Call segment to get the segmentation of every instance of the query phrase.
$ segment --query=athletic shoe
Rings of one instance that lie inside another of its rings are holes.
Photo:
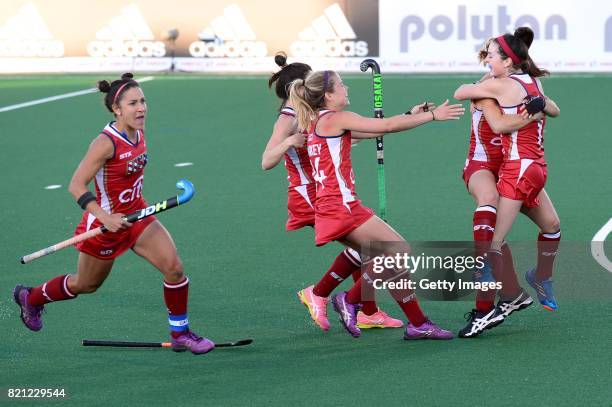
[[[327,315],[327,307],[328,299],[325,297],[321,297],[314,294],[313,291],[314,286],[312,285],[303,289],[298,292],[298,297],[302,303],[307,307],[311,317],[318,326],[325,331],[329,330],[330,326]]]
[[[26,287],[18,284],[13,291],[14,300],[19,306],[21,310],[21,319],[27,328],[33,331],[38,331],[42,329],[42,321],[41,316],[45,306],[33,306],[28,303],[31,288]]]
[[[514,299],[505,301],[500,299],[497,304],[495,308],[495,318],[500,316],[505,319],[511,314],[516,311],[522,310],[528,307],[533,304],[533,300],[528,294],[523,291]]]
[[[496,315],[496,311],[495,307],[493,309],[487,312],[482,312],[475,309],[465,314],[465,317],[468,323],[464,328],[459,331],[458,336],[462,338],[472,338],[477,336],[485,330],[490,329],[504,322],[504,316]]]
[[[454,335],[452,332],[443,329],[437,326],[436,324],[429,320],[426,320],[420,327],[416,327],[409,323],[404,334],[404,340],[431,339],[440,339],[445,340],[452,339]]]
[[[553,281],[549,279],[540,282],[536,281],[535,272],[536,272],[535,268],[530,270],[525,273],[525,277],[527,281],[536,291],[537,297],[539,301],[543,308],[549,311],[555,311],[558,307],[557,302],[554,296],[553,289],[552,285]]]
[[[360,311],[357,314],[357,327],[362,329],[379,328],[399,328],[403,327],[403,323],[401,320],[393,318],[383,311],[378,308],[377,312],[369,316]]]
[[[349,334],[356,338],[360,336],[361,332],[357,325],[356,306],[347,302],[346,300],[347,292],[342,292],[332,297],[332,301],[334,309],[339,315],[340,321]]]
[[[182,335],[177,338],[172,338],[171,345],[173,351],[178,352],[183,352],[189,350],[194,354],[203,354],[208,352],[214,349],[215,345],[212,341],[206,338],[200,337],[193,332],[189,331]]]

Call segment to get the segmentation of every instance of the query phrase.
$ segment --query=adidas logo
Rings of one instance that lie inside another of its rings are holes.
[[[64,43],[54,39],[42,17],[33,3],[27,3],[18,10],[17,14],[7,20],[3,26],[0,26],[0,57],[60,57],[64,55]]]
[[[291,44],[290,49],[291,53],[297,57],[359,57],[368,55],[368,44],[364,41],[356,41],[357,37],[354,31],[338,3],[334,3],[325,9],[323,15],[313,20],[309,26],[298,34],[299,39]]]
[[[91,42],[87,46],[88,55],[95,57],[163,57],[166,53],[165,44],[161,41],[156,41],[152,32],[142,14],[136,4],[131,4],[123,8],[120,15],[112,18],[108,24],[99,30],[96,34],[96,40]]]
[[[266,44],[261,41],[257,41],[255,34],[245,17],[240,7],[236,4],[232,4],[224,8],[223,15],[212,20],[209,26],[203,29],[198,35],[199,40],[190,44],[189,49],[190,55],[194,57],[264,57],[268,53]]]

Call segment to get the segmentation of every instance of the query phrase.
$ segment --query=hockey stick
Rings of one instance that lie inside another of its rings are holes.
[[[360,70],[365,73],[368,69],[372,69],[373,89],[373,100],[374,118],[383,118],[383,97],[382,78],[379,65],[374,59],[364,59],[360,65]],[[379,214],[381,219],[386,222],[386,190],[384,164],[384,152],[383,137],[377,137],[376,142],[377,158],[378,166],[377,170],[378,182],[379,208]]]
[[[89,340],[82,340],[82,346],[94,346],[117,347],[127,347],[150,348],[171,348],[171,342],[144,342],[122,341]],[[254,339],[243,339],[237,341],[221,343],[215,343],[216,348],[245,346],[252,343]]]
[[[125,216],[126,220],[131,223],[138,221],[150,216],[186,203],[191,199],[195,191],[193,184],[189,181],[185,179],[181,179],[175,186],[183,191],[181,194],[156,203],[145,208]],[[74,245],[80,242],[104,233],[108,231],[105,226],[101,226],[93,229],[33,253],[21,257],[21,263],[25,264],[37,259],[60,250],[66,247]]]

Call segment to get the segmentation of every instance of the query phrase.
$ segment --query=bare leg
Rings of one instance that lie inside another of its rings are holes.
[[[106,260],[99,259],[85,253],[80,252],[78,260],[76,275],[71,275],[67,281],[68,288],[74,295],[95,292],[102,284],[108,276],[114,263],[114,259]]]
[[[169,233],[159,221],[155,221],[148,225],[139,238],[133,248],[134,252],[144,258],[161,272],[168,283],[178,283],[183,280],[183,267],[178,255],[176,247]]]

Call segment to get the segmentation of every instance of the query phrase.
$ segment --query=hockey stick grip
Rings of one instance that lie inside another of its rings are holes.
[[[192,183],[186,179],[182,179],[175,185],[183,191],[181,194],[156,203],[145,208],[129,214],[125,218],[128,222],[133,223],[153,215],[167,210],[188,202],[194,195],[195,189]],[[93,229],[38,251],[21,257],[20,262],[24,264],[53,253],[91,238],[108,231],[105,226],[101,226]]]

